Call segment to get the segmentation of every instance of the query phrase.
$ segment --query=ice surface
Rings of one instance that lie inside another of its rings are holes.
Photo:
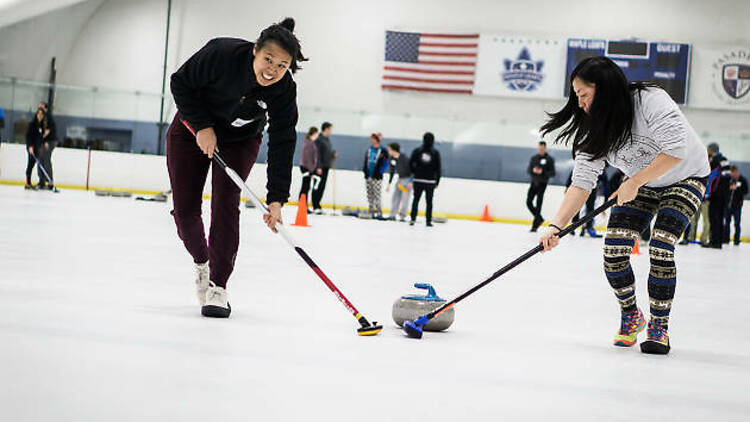
[[[433,227],[328,216],[310,216],[311,228],[290,228],[294,236],[365,316],[386,323],[378,337],[357,337],[357,323],[284,241],[264,228],[257,211],[242,208],[241,244],[229,289],[233,312],[229,320],[202,319],[194,294],[192,262],[177,236],[167,203],[144,203],[125,198],[98,198],[90,191],[28,192],[19,187],[0,186],[0,406],[3,421],[237,420],[277,421],[691,420],[750,421],[750,277],[748,273],[749,244],[712,251],[695,246],[678,246],[678,288],[671,321],[672,352],[668,357],[642,355],[637,347],[626,349],[610,346],[619,323],[619,310],[601,269],[601,239],[571,237],[549,254],[533,258],[456,306],[456,323],[445,333],[426,332],[422,340],[407,339],[390,318],[392,301],[414,290],[413,282],[431,282],[442,297],[453,298],[533,246],[537,237],[526,226],[454,221]],[[646,310],[647,248],[635,259],[639,304]],[[293,218],[295,210],[289,206],[284,217]]]

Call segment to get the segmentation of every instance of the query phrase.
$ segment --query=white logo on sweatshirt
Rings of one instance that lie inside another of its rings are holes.
[[[234,127],[241,127],[254,121],[255,119],[248,120],[244,120],[240,118],[237,118],[230,124]]]
[[[422,153],[421,156],[421,161],[424,163],[430,163],[432,159],[432,157],[430,154],[426,153]]]

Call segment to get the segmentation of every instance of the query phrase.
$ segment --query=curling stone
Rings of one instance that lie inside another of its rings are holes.
[[[345,207],[344,207],[342,211],[342,215],[346,216],[350,216],[357,217],[359,213],[358,209],[347,206]]]
[[[131,192],[123,191],[111,191],[110,194],[110,196],[115,197],[131,197],[132,195],[132,193]]]
[[[110,191],[102,190],[96,190],[95,193],[96,196],[110,196]]]
[[[247,200],[245,203],[245,207],[248,208],[255,208],[255,207],[254,203],[250,200]]]
[[[447,222],[447,218],[443,217],[433,217],[432,222],[435,223],[443,224]]]
[[[159,202],[166,202],[168,198],[168,196],[164,193],[160,193],[152,197],[147,197],[139,196],[134,199],[140,201]]]
[[[392,316],[396,325],[403,326],[404,321],[408,320],[413,321],[422,316],[445,304],[447,301],[437,296],[434,288],[430,284],[424,283],[415,283],[414,287],[427,290],[427,294],[423,296],[417,295],[409,295],[403,296],[394,302],[392,310]],[[454,320],[455,310],[451,308],[431,320],[424,326],[424,330],[431,331],[442,331],[450,327]]]
[[[372,219],[373,217],[373,215],[371,213],[367,212],[359,212],[357,216],[358,218],[363,219]]]

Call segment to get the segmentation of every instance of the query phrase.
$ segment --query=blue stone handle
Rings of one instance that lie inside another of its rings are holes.
[[[421,289],[425,289],[428,291],[426,297],[428,299],[442,300],[437,296],[437,295],[435,290],[431,284],[425,283],[416,283],[415,282],[414,287]]]

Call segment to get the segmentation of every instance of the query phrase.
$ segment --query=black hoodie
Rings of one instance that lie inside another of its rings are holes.
[[[729,183],[731,187],[732,184],[736,185],[736,190],[730,190],[729,197],[729,207],[734,208],[740,208],[743,204],[744,196],[748,194],[748,184],[747,180],[744,176],[740,175],[738,179],[734,179],[730,177]]]
[[[440,154],[433,146],[434,142],[434,138],[425,136],[422,146],[415,149],[412,153],[410,159],[410,167],[414,176],[414,182],[432,184],[438,185],[441,177],[441,167]]]
[[[43,133],[46,127],[44,119],[41,122],[37,120],[36,115],[34,115],[28,126],[26,136],[26,144],[27,148],[32,146],[35,150],[40,148],[43,142]]]
[[[296,142],[296,125],[298,118],[296,99],[296,85],[289,71],[280,81],[266,88],[257,83],[252,67],[254,43],[234,38],[217,38],[210,41],[183,64],[171,77],[171,90],[181,119],[186,120],[196,132],[207,127],[213,127],[219,144],[246,141],[262,133],[268,119],[270,123],[267,131],[269,136],[268,163],[267,202],[284,202],[288,200],[293,156]]]

